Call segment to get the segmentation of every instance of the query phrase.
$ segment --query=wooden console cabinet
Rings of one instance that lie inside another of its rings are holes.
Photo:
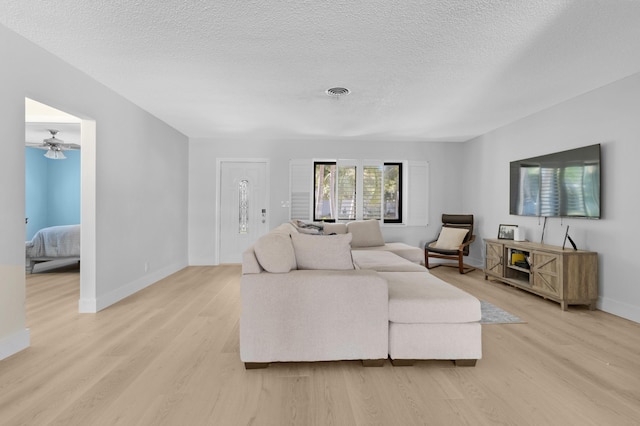
[[[493,239],[485,239],[486,248],[485,279],[492,278],[560,303],[562,309],[567,310],[568,305],[588,305],[591,310],[595,309],[598,293],[598,266],[597,253],[529,242]],[[514,263],[515,259],[520,260],[520,267]]]

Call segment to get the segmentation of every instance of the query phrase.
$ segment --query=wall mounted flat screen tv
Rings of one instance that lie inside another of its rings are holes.
[[[511,162],[510,167],[510,214],[524,216],[601,218],[600,177],[601,173],[600,144],[589,146]]]

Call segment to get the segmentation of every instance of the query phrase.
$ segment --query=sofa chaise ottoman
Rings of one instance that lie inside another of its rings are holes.
[[[480,303],[478,299],[434,276],[425,268],[388,252],[371,252],[353,249],[352,254],[356,267],[360,269],[374,270],[387,281],[389,297],[389,355],[394,365],[411,365],[416,360],[453,360],[459,366],[473,366],[482,356],[481,331],[481,312]]]
[[[411,365],[416,360],[454,360],[458,366],[474,366],[477,360],[482,358],[481,327],[481,310],[479,300],[465,292],[443,281],[427,272],[416,272],[396,273],[383,272],[378,273],[387,280],[389,292],[389,355],[394,365]]]

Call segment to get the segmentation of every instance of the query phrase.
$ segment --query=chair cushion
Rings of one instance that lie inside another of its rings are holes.
[[[459,228],[443,227],[437,240],[433,247],[434,248],[448,250],[454,250],[458,249],[463,242],[465,237],[468,233],[468,230]]]
[[[285,232],[271,232],[259,238],[254,245],[255,256],[260,264],[267,272],[276,273],[287,273],[296,268],[296,260],[293,247],[290,236]]]
[[[355,269],[353,263],[351,255],[351,234],[333,235],[321,235],[293,234],[291,237],[298,269],[327,270],[344,270]]]
[[[347,223],[347,231],[353,235],[353,238],[351,243],[352,247],[362,247],[383,246],[385,243],[380,228],[379,220],[365,220],[363,221],[356,221]]]

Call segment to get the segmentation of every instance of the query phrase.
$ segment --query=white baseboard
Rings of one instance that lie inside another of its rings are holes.
[[[195,258],[189,259],[189,266],[217,266],[217,265],[212,258],[209,258],[204,257],[200,258]]]
[[[78,307],[79,313],[93,313],[97,312],[97,300],[93,298],[86,298],[84,299],[79,299],[79,303]]]
[[[7,358],[29,347],[30,345],[30,331],[28,328],[13,334],[0,340],[0,360]]]
[[[597,304],[597,308],[603,311],[629,320],[640,324],[640,307],[631,305],[626,303],[611,299],[607,298],[599,297]]]
[[[134,281],[95,299],[79,299],[79,313],[95,313],[110,306],[172,274],[188,266],[186,262],[180,262],[165,267],[142,277]]]

